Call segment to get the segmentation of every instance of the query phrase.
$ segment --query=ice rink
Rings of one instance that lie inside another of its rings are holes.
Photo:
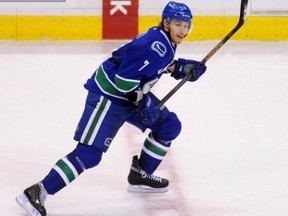
[[[207,63],[208,70],[196,83],[186,83],[166,104],[169,109],[177,113],[182,122],[183,129],[178,139],[174,141],[169,153],[155,174],[170,179],[170,191],[163,194],[135,194],[127,192],[127,176],[133,155],[139,153],[146,135],[127,124],[121,130],[99,166],[84,173],[70,185],[54,196],[49,196],[46,205],[48,216],[205,216],[288,216],[288,42],[228,41]],[[112,50],[126,41],[74,42],[24,42],[0,41],[0,141],[1,145],[0,158],[0,214],[10,216],[25,216],[25,212],[15,203],[15,197],[27,187],[42,179],[58,160],[74,149],[76,143],[73,139],[73,134],[84,107],[86,92],[83,85],[100,63],[109,56]],[[202,42],[185,42],[178,47],[177,57],[201,60],[219,41],[204,41]],[[152,90],[161,99],[179,82],[165,75]]]

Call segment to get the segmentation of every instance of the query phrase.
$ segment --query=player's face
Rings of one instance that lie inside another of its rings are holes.
[[[179,20],[172,19],[169,25],[171,38],[172,38],[172,42],[176,44],[180,44],[184,38],[189,32],[190,28],[191,27],[189,22],[177,21]]]

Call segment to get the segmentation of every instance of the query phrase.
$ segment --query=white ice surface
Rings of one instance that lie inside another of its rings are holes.
[[[139,153],[146,135],[127,124],[122,128],[99,166],[84,173],[77,180],[54,196],[49,197],[46,204],[49,216],[209,216],[288,216],[288,42],[241,42],[229,41],[207,62],[208,70],[198,82],[185,84],[166,104],[169,109],[177,113],[182,122],[183,128],[181,135],[173,142],[173,146],[165,159],[155,174],[166,177],[171,181],[170,192],[163,194],[132,194],[127,192],[127,176],[132,156]],[[42,179],[53,166],[56,161],[74,148],[73,134],[83,109],[86,92],[83,85],[101,61],[108,57],[111,51],[124,41],[88,42],[19,42],[0,41],[0,146],[0,214],[10,216],[25,215],[24,211],[15,203],[15,196],[19,194],[28,186]],[[177,51],[177,57],[191,58],[200,60],[216,45],[217,41],[204,42],[184,42]],[[167,75],[153,88],[156,94],[161,98],[178,83]]]

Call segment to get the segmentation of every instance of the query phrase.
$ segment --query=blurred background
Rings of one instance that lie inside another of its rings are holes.
[[[129,39],[138,34],[144,32],[147,28],[160,23],[162,8],[170,1],[166,0],[100,0],[34,0],[30,1],[20,0],[0,0],[0,39],[5,40],[91,40],[114,39]],[[288,19],[287,15],[288,7],[288,2],[285,0],[250,0],[248,4],[248,12],[247,22],[243,28],[234,37],[235,40],[287,40],[288,36]],[[240,0],[181,0],[191,8],[194,18],[195,27],[193,34],[188,36],[187,40],[205,40],[222,39],[238,20]]]
[[[143,133],[127,124],[122,128],[99,166],[84,173],[68,187],[54,196],[48,197],[46,205],[49,216],[130,216],[134,215],[151,216],[288,216],[288,210],[288,84],[287,62],[288,56],[288,0],[249,0],[248,15],[244,26],[207,62],[208,70],[197,82],[185,84],[166,104],[168,108],[176,113],[182,122],[182,133],[174,142],[167,156],[155,174],[170,179],[170,191],[164,194],[132,194],[127,192],[127,176],[133,155],[139,154],[148,131]],[[87,92],[82,86],[102,61],[109,57],[112,50],[120,46],[131,38],[160,22],[162,9],[169,1],[137,0],[76,0],[16,1],[0,0],[0,174],[0,215],[24,216],[25,212],[15,203],[15,198],[27,187],[42,179],[57,161],[73,149],[76,144],[73,140],[74,131],[82,113]],[[180,0],[191,8],[194,16],[194,30],[177,49],[176,57],[189,58],[200,60],[238,23],[240,0]],[[163,98],[178,82],[169,76],[164,76],[152,90],[159,98]]]

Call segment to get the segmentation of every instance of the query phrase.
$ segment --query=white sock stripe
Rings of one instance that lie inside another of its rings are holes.
[[[147,154],[154,158],[155,158],[159,160],[163,160],[164,158],[164,156],[161,156],[156,154],[149,150],[144,146],[143,146],[142,150]]]
[[[79,176],[79,175],[76,169],[72,163],[71,163],[66,157],[62,159],[72,171],[74,175],[75,178]]]
[[[168,151],[170,147],[165,146],[160,143],[159,143],[154,139],[148,136],[147,139],[149,142],[161,149],[167,152]]]
[[[65,174],[62,170],[63,169],[60,169],[57,165],[52,168],[61,176],[61,177],[67,186],[69,183],[71,182],[69,180]]]

